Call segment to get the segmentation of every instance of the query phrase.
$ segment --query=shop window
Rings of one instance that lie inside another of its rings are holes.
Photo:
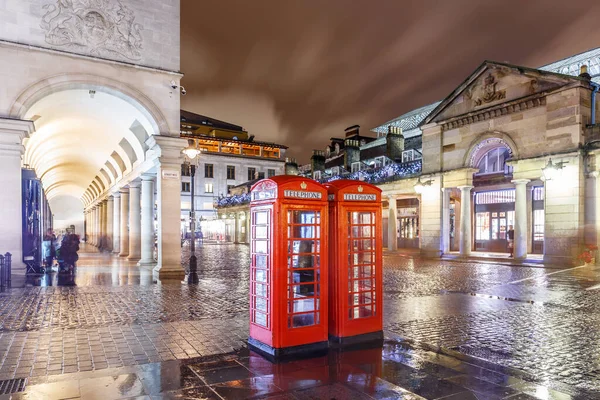
[[[490,217],[489,212],[477,212],[476,215],[476,240],[490,240]]]

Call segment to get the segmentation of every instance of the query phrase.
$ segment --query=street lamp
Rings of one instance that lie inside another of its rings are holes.
[[[568,163],[566,161],[562,161],[555,163],[553,163],[551,159],[549,159],[547,164],[542,170],[545,180],[547,181],[558,178],[559,172],[559,171],[564,168],[564,164]]]
[[[414,186],[414,189],[417,194],[421,194],[424,192],[425,188],[425,187],[429,187],[431,186],[433,182],[431,179],[424,182],[422,182],[420,177],[419,177],[417,182]]]
[[[196,157],[199,155],[200,151],[197,147],[194,140],[190,139],[188,142],[188,147],[182,151],[187,158],[185,164],[190,172],[191,182],[191,198],[190,221],[190,228],[192,237],[190,245],[190,251],[191,253],[189,263],[189,267],[188,284],[193,284],[198,283],[197,264],[197,259],[195,253],[195,204],[194,206],[195,172],[196,168],[195,161]]]

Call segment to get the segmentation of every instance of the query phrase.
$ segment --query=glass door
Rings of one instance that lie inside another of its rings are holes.
[[[312,210],[288,210],[287,214],[288,230],[287,234],[288,248],[288,285],[287,296],[288,328],[298,328],[307,326],[318,325],[320,321],[320,270],[321,262],[320,257],[321,235],[321,212]]]
[[[348,214],[349,239],[348,244],[348,262],[349,270],[348,281],[349,319],[354,319],[370,317],[376,315],[375,296],[376,285],[375,262],[375,213],[368,211],[350,211]]]

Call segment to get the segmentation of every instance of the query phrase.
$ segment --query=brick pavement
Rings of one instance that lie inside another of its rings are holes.
[[[142,285],[136,284],[57,287],[29,287],[0,294],[0,380],[12,377],[53,375],[78,371],[98,370],[223,353],[243,346],[247,335],[248,248],[244,246],[212,245],[198,249],[201,281],[197,288],[184,285]],[[549,386],[568,393],[573,388],[600,393],[600,355],[597,350],[599,336],[597,311],[600,306],[599,271],[591,267],[559,272],[540,268],[500,266],[489,264],[415,260],[387,255],[384,264],[384,319],[387,332],[420,343],[477,357],[504,367],[526,372],[547,382]],[[97,282],[122,282],[109,276]],[[115,274],[110,268],[97,273]]]

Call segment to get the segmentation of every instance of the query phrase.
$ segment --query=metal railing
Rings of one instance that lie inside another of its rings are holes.
[[[4,292],[6,288],[11,288],[11,261],[12,257],[10,253],[7,252],[4,256],[0,254],[0,292]]]

